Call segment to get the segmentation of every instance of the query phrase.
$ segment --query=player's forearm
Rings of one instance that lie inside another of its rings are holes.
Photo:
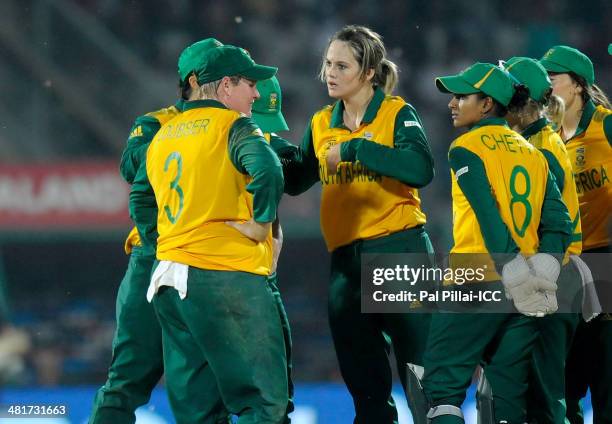
[[[139,168],[132,185],[129,197],[129,209],[130,217],[136,225],[141,238],[142,250],[147,253],[154,254],[157,237],[157,218],[158,210],[154,192],[148,180],[145,162]]]
[[[252,181],[248,184],[246,188],[253,196],[253,205],[254,221],[261,223],[272,223],[276,218],[278,204],[283,193],[284,183],[282,169],[281,165],[277,157],[267,144],[258,140],[253,139],[242,142],[238,154],[238,160],[241,165],[252,178]]]
[[[419,188],[423,187],[430,183],[434,175],[433,163],[431,158],[417,148],[413,149],[409,147],[399,148],[392,148],[370,141],[363,139],[354,139],[341,145],[341,158],[343,162],[353,162],[358,161],[371,170],[388,177],[394,178],[412,187]]]
[[[572,233],[572,223],[566,206],[562,199],[559,191],[550,172],[547,179],[546,190],[542,210],[540,225],[538,230],[540,237],[539,252],[549,253],[564,254],[571,243]]]

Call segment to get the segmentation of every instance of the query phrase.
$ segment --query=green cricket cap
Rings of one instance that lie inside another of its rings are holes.
[[[612,42],[611,44],[609,44],[608,48],[608,52],[611,56],[612,54]]]
[[[532,99],[538,102],[542,101],[546,93],[551,89],[552,85],[551,81],[545,68],[535,59],[524,57],[513,57],[505,62],[504,69],[522,84],[528,88]]]
[[[179,57],[178,64],[178,72],[181,81],[184,81],[192,72],[196,72],[196,73],[202,69],[204,65],[205,53],[211,49],[222,46],[223,44],[214,38],[208,38],[192,44],[183,50]]]
[[[282,113],[282,95],[280,86],[277,78],[274,75],[272,78],[258,81],[256,86],[260,94],[260,98],[253,103],[252,110],[252,117],[264,133],[269,133],[289,130],[288,126]]]
[[[236,76],[238,75],[253,81],[258,81],[268,79],[274,76],[277,71],[276,67],[265,66],[256,64],[245,49],[230,45],[224,45],[206,51],[204,55],[204,66],[196,72],[199,84],[203,84],[219,80],[226,76]]]
[[[591,61],[585,54],[574,48],[568,46],[560,45],[555,46],[548,50],[540,60],[540,62],[547,71],[558,73],[565,73],[572,72],[584,78],[589,86],[595,82],[593,65]]]
[[[481,92],[493,98],[504,106],[509,104],[514,94],[514,88],[513,81],[507,72],[492,64],[486,63],[476,63],[456,75],[439,77],[435,79],[437,88],[442,92],[457,94],[473,94]]]

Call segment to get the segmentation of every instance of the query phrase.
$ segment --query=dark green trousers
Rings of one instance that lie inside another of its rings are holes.
[[[532,365],[529,376],[528,403],[528,419],[530,423],[547,424],[564,424],[566,413],[565,388],[565,364],[579,320],[579,313],[559,313],[535,319],[538,331],[538,337],[534,346]],[[563,267],[557,283],[559,288],[557,294],[560,310],[568,310],[573,307],[572,311],[577,311],[576,299],[580,300],[579,292],[582,284],[579,274],[571,262]]]
[[[426,253],[433,253],[433,249],[427,233],[421,228],[415,228],[377,239],[364,241],[358,241],[332,251],[331,264],[331,278],[328,305],[330,327],[342,376],[353,399],[356,416],[354,422],[362,424],[384,424],[397,422],[397,411],[391,395],[392,385],[392,374],[388,357],[392,345],[397,359],[397,367],[405,388],[406,366],[408,362],[423,365],[422,357],[425,347],[431,314],[420,313],[400,314],[361,314],[361,284],[360,277],[362,253],[423,253],[421,263],[415,265],[428,264],[428,257]]]
[[[495,410],[496,421],[506,420],[508,424],[521,424],[525,422],[526,414],[526,398],[528,373],[530,366],[532,350],[537,334],[534,319],[519,314],[467,313],[437,313],[432,316],[429,338],[424,358],[425,374],[423,380],[424,389],[431,406],[450,405],[461,407],[477,366],[482,364],[493,391]],[[434,424],[458,422],[458,417],[444,416],[432,420]]]
[[[278,424],[283,422],[288,404],[287,368],[282,328],[274,298],[266,277],[243,272],[213,271],[189,267],[187,297],[182,301],[174,288],[162,287],[153,299],[162,329],[167,387],[171,405],[177,424],[202,422],[200,418],[190,415],[190,411],[199,407],[203,410],[211,410],[210,405],[205,405],[193,394],[212,393],[215,385],[228,411],[238,416],[237,424]],[[205,373],[209,373],[208,383],[201,375]],[[207,402],[216,403],[215,398]]]
[[[154,258],[150,256],[140,256],[132,254],[130,258],[126,273],[120,285],[116,301],[116,328],[112,348],[112,358],[108,373],[108,378],[104,386],[99,389],[96,395],[90,420],[90,424],[119,424],[136,422],[134,412],[136,408],[148,402],[152,391],[163,374],[162,344],[161,330],[152,305],[147,302],[146,293],[150,278]]]
[[[284,421],[284,424],[290,423],[291,421],[288,415],[294,410],[294,404],[293,400],[294,392],[294,387],[291,375],[292,375],[292,341],[289,321],[284,306],[279,289],[277,274],[275,273],[268,277],[268,283],[273,295],[282,327],[287,363],[288,391],[288,403]]]
[[[593,412],[593,424],[612,424],[612,314],[604,314],[587,323],[580,320],[566,364],[566,388],[567,418],[571,424],[584,424],[582,401],[590,387]]]
[[[580,424],[584,423],[582,405],[582,400],[586,395],[588,389],[590,389],[594,424],[612,424],[612,314],[606,312],[588,323],[580,320],[566,363],[566,390],[567,418],[571,424]],[[604,260],[593,261],[594,257],[587,255],[581,257],[587,262],[595,280],[610,280],[610,263]],[[582,253],[608,253],[612,251],[612,245],[590,250]]]

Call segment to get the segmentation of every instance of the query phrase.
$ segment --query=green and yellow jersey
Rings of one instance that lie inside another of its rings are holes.
[[[545,118],[542,118],[532,124],[523,131],[521,135],[544,154],[551,172],[555,178],[555,181],[572,220],[572,241],[568,249],[567,254],[581,255],[582,249],[582,231],[578,199],[575,187],[571,163],[565,146],[560,136],[554,131]],[[567,262],[568,258],[563,261]]]
[[[421,209],[418,189],[429,183],[433,177],[433,159],[423,129],[422,123],[413,107],[398,97],[385,95],[383,91],[377,88],[367,108],[361,124],[354,132],[343,125],[344,104],[340,101],[315,113],[305,133],[299,153],[299,167],[292,163],[284,167],[288,194],[297,194],[307,189],[318,180],[322,185],[321,216],[321,227],[327,246],[330,251],[359,239],[372,239],[424,224],[427,220]],[[326,152],[334,144],[341,144],[341,162],[336,173],[328,174],[326,164]]]
[[[502,254],[506,253],[530,255],[539,252],[564,254],[569,244],[571,231],[571,224],[568,213],[543,155],[517,133],[511,130],[503,119],[488,118],[481,121],[452,143],[448,154],[451,167],[453,207],[453,229],[454,245],[450,253],[478,254],[483,253]],[[485,280],[500,280],[493,265],[485,275]]]
[[[130,210],[135,222],[147,221],[150,216],[148,197],[153,190],[158,207],[157,217],[157,259],[177,262],[204,269],[248,272],[263,275],[269,275],[272,261],[272,249],[271,232],[266,243],[256,243],[225,223],[227,221],[246,221],[253,219],[258,222],[271,222],[275,219],[277,206],[283,191],[282,171],[278,159],[263,137],[261,131],[251,120],[215,101],[205,100],[185,103],[184,112],[168,122],[158,131],[147,152],[145,175],[137,174],[130,197]]]
[[[582,241],[584,251],[610,245],[610,213],[612,201],[612,185],[610,181],[610,172],[612,172],[612,111],[600,106],[595,107],[591,100],[585,106],[576,134],[570,139],[566,141],[566,147],[570,158],[579,204],[582,228]]]
[[[141,116],[137,117],[130,131],[126,146],[122,154],[120,165],[120,172],[123,177],[129,184],[133,183],[135,177],[139,167],[145,161],[146,151],[151,141],[161,126],[179,114],[182,110],[184,104],[184,100],[179,100],[175,105],[145,114]],[[154,255],[155,249],[143,249],[141,239],[135,226],[130,232],[125,240],[124,247],[126,254],[136,253]],[[155,246],[155,240],[150,240],[149,244]]]

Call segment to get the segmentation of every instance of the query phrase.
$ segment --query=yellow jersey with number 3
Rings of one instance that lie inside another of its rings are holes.
[[[359,162],[352,163],[340,162],[336,174],[328,174],[326,162],[326,153],[331,146],[349,141],[354,138],[363,138],[390,147],[394,147],[394,127],[397,114],[407,103],[399,97],[386,95],[373,121],[368,123],[364,122],[354,131],[344,128],[331,127],[333,105],[316,112],[312,119],[311,124],[314,151],[319,161],[319,174],[322,185],[321,210],[321,227],[329,251],[360,239],[372,239],[424,224],[426,220],[425,214],[421,211],[418,190],[399,181],[370,170]]]
[[[611,241],[609,233],[610,219],[610,213],[612,202],[612,185],[610,181],[610,174],[612,170],[612,148],[604,132],[603,124],[604,118],[612,114],[612,111],[597,105],[593,114],[590,124],[583,133],[569,140],[566,146],[574,172],[574,177],[579,203],[582,225],[582,240],[583,250],[587,250],[610,245]]]
[[[241,116],[238,112],[218,107],[199,107],[187,110],[166,124],[158,131],[147,152],[147,175],[154,190],[158,208],[158,232],[157,259],[169,260],[204,269],[248,272],[261,275],[269,275],[272,262],[272,245],[271,234],[264,243],[254,242],[224,222],[229,221],[245,222],[253,218],[253,196],[245,189],[251,177],[238,171],[230,159],[228,148],[229,133],[232,126]]]
[[[471,130],[454,141],[449,149],[464,148],[478,156],[483,162],[488,181],[492,195],[496,202],[501,218],[521,252],[529,255],[537,252],[539,241],[538,230],[546,188],[548,172],[548,166],[544,157],[539,151],[516,132],[503,125],[485,125]],[[470,171],[465,167],[452,173],[453,223],[454,244],[451,253],[504,253],[502,252],[488,252],[480,228],[476,215],[456,180],[461,174]]]
[[[574,181],[571,163],[565,145],[558,133],[555,132],[550,125],[546,125],[539,131],[535,134],[529,137],[528,141],[540,150],[545,150],[551,153],[555,158],[562,169],[564,177],[562,183],[562,189],[561,196],[563,201],[567,207],[572,223],[572,240],[570,245],[567,250],[567,254],[581,255],[582,249],[582,229],[578,198]]]

